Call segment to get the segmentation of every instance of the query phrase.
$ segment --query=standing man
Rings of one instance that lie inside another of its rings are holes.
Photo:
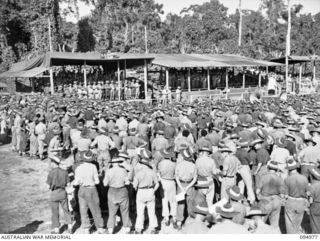
[[[110,149],[114,148],[115,147],[114,143],[107,134],[107,132],[106,128],[102,128],[98,130],[99,134],[90,145],[92,147],[97,146],[98,155],[97,160],[99,164],[99,173],[101,174],[105,166],[107,166],[111,158],[110,157],[110,152],[109,154]]]
[[[45,121],[43,117],[40,117],[39,122],[36,126],[35,128],[35,132],[37,136],[39,151],[39,155],[41,160],[45,159],[44,158],[43,154],[44,152],[44,142],[46,135],[46,125],[44,123]]]
[[[241,194],[245,194],[244,193],[246,187],[247,193],[247,198],[250,203],[252,203],[256,200],[255,195],[253,188],[253,182],[250,167],[249,149],[250,145],[248,141],[245,141],[241,139],[239,141],[237,150],[235,155],[239,160],[241,164],[241,168],[239,170],[239,175],[240,173],[242,179],[238,184],[239,187],[241,191]]]
[[[90,150],[81,154],[81,158],[84,162],[77,167],[75,171],[75,184],[80,186],[78,195],[79,199],[80,210],[81,220],[81,227],[85,233],[89,233],[89,230],[91,226],[88,216],[88,209],[89,209],[93,217],[95,225],[97,228],[98,233],[105,233],[104,224],[101,214],[100,203],[96,187],[100,182],[97,169],[95,165],[91,162],[94,160],[94,155]]]
[[[151,165],[151,152],[145,149],[141,149],[139,153],[140,159],[138,164],[139,166],[135,172],[133,183],[134,188],[137,190],[136,202],[137,218],[136,217],[135,232],[141,234],[144,228],[144,217],[145,207],[147,207],[148,214],[149,220],[149,229],[151,229],[151,233],[154,234],[157,232],[156,229],[158,227],[158,223],[155,211],[155,193],[159,186],[159,182],[156,174]]]
[[[184,198],[181,200],[177,200],[177,225],[174,224],[174,228],[180,230],[182,226],[182,222],[184,221],[184,215],[186,204],[187,206],[188,215],[192,214],[193,207],[192,203],[194,194],[194,186],[197,181],[197,169],[194,163],[193,153],[191,153],[189,149],[185,149],[180,151],[182,160],[177,163],[175,171],[175,177],[177,185],[177,190],[178,196],[181,192]]]
[[[179,102],[181,101],[181,97],[182,91],[181,93],[181,88],[179,85],[176,90],[176,101]]]
[[[220,149],[223,159],[222,179],[221,184],[221,196],[220,194],[221,199],[226,198],[228,198],[227,189],[234,186],[236,183],[236,175],[239,169],[241,168],[241,164],[239,160],[234,156],[233,151],[227,146]]]
[[[208,141],[203,143],[202,144],[199,148],[199,155],[195,163],[197,170],[197,174],[199,178],[212,180],[211,184],[208,191],[206,195],[206,199],[209,207],[213,204],[213,203],[215,191],[215,185],[213,181],[214,176],[218,174],[219,172],[214,159],[213,159],[209,156],[212,151],[212,149],[211,145]]]
[[[158,175],[163,189],[164,195],[162,199],[162,212],[163,220],[166,226],[170,226],[169,207],[170,203],[170,213],[172,217],[172,222],[176,224],[176,215],[177,209],[176,194],[175,171],[176,166],[174,152],[171,150],[166,149],[159,152],[165,158],[159,162],[158,169]]]
[[[262,175],[256,185],[256,194],[259,201],[259,205],[262,211],[262,212],[266,213],[265,220],[269,219],[270,225],[275,227],[279,227],[279,221],[281,206],[281,197],[283,197],[284,191],[284,183],[282,178],[277,175],[278,167],[277,163],[271,161],[268,165],[268,170],[266,174]]]
[[[108,205],[109,215],[107,225],[109,235],[112,234],[114,230],[117,212],[119,208],[121,213],[124,230],[125,233],[129,233],[131,228],[131,222],[129,216],[129,199],[128,190],[126,186],[130,183],[130,178],[128,172],[123,165],[124,161],[129,158],[125,153],[118,157],[112,159],[109,167],[106,171],[104,181],[103,180],[104,186],[109,186],[108,193]]]
[[[308,187],[308,181],[306,177],[302,175],[297,172],[298,164],[295,160],[291,160],[287,162],[287,167],[289,171],[289,176],[284,180],[285,188],[285,194],[287,198],[285,205],[285,216],[286,230],[288,234],[298,234],[302,233],[301,223],[303,218],[304,213],[308,205],[307,197]]]
[[[72,233],[72,222],[71,215],[68,209],[68,205],[67,194],[65,189],[67,185],[68,181],[68,175],[67,171],[60,168],[61,160],[56,156],[53,155],[49,157],[51,161],[51,166],[52,168],[47,177],[47,182],[48,186],[51,191],[50,196],[50,203],[52,214],[52,224],[53,234],[59,234],[60,230],[59,229],[60,225],[59,218],[59,203],[64,213],[65,220],[68,225],[68,233]]]

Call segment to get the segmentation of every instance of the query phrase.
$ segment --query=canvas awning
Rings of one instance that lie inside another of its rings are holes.
[[[30,60],[27,60],[13,64],[9,71],[0,74],[0,78],[3,77],[35,77],[47,70],[52,66],[78,65],[80,66],[85,64],[88,65],[100,65],[104,66],[109,70],[116,70],[118,66],[118,60],[122,70],[126,64],[126,68],[131,68],[144,65],[146,59],[148,64],[153,58],[152,56],[143,54],[126,54],[120,53],[112,54],[108,54],[104,57],[99,53],[81,53],[59,52],[49,52],[44,55]]]
[[[170,68],[206,68],[229,67],[235,67],[258,66],[281,66],[282,64],[261,60],[257,60],[237,55],[225,54],[172,54],[174,55],[166,54],[155,54],[152,64],[163,67]]]
[[[44,72],[48,70],[48,68],[42,67],[36,67],[34,68],[29,70],[23,71],[8,71],[1,74],[0,73],[0,78],[6,78],[10,77],[15,78],[29,78],[36,77],[40,75]]]

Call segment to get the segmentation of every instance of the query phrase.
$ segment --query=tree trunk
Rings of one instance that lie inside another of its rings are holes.
[[[132,37],[131,42],[132,40],[132,45],[134,45],[134,25],[132,25],[131,28],[131,32],[132,36],[130,37]]]
[[[128,21],[125,20],[125,30],[124,43],[126,47],[129,43],[128,44],[129,40],[128,42],[129,38],[129,35],[128,37],[129,33],[129,25]]]

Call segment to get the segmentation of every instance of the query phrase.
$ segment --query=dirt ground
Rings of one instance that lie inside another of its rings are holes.
[[[48,200],[49,196],[49,191],[46,186],[46,179],[48,167],[48,164],[39,160],[30,160],[26,157],[21,157],[16,153],[11,152],[9,145],[0,146],[0,229],[0,233],[36,233],[47,232],[50,228],[50,212]]]

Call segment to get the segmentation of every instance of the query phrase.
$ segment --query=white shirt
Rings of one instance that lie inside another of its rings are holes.
[[[277,86],[277,83],[275,78],[271,76],[270,78],[269,76],[268,86],[268,90],[275,90]]]
[[[129,129],[136,128],[134,129],[138,129],[138,127],[140,123],[137,119],[133,119],[129,124]]]
[[[0,124],[0,134],[5,134],[6,123],[5,119],[3,119]]]
[[[78,166],[75,171],[75,185],[90,186],[94,186],[98,184],[100,182],[97,169],[95,165],[91,163],[84,162],[84,163]]]
[[[107,123],[104,119],[100,119],[98,122],[98,127],[99,129],[106,128],[107,128]]]

